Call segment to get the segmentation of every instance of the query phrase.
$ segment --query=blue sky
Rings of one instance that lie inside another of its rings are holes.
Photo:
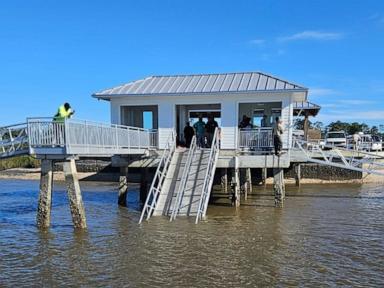
[[[339,119],[345,121],[363,121],[371,125],[384,124],[384,56],[384,1],[313,1],[196,1],[99,1],[37,1],[3,0],[0,5],[0,97],[1,101],[0,126],[22,121],[28,116],[52,116],[60,104],[66,101],[70,102],[76,111],[76,118],[109,121],[109,103],[91,98],[92,92],[155,74],[206,73],[248,71],[260,71],[272,74],[310,88],[310,100],[323,106],[317,120],[327,123]]]

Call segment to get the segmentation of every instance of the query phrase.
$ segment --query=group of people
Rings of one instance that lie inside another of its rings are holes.
[[[211,115],[208,116],[208,120],[205,124],[201,115],[200,115],[197,122],[192,127],[189,122],[187,122],[184,131],[184,135],[186,147],[188,148],[190,147],[193,136],[196,135],[197,146],[201,148],[210,148],[213,140],[215,129],[218,128],[218,123],[215,121],[213,116]]]
[[[278,116],[277,118],[276,116],[275,121],[273,128],[273,139],[275,154],[276,155],[278,156],[282,154],[282,145],[283,125],[281,120]],[[254,127],[253,126],[251,122],[251,118],[246,115],[243,115],[242,121],[240,122],[238,127],[241,129],[251,129]],[[262,119],[261,120],[261,127],[268,127],[268,119],[267,115],[264,114]]]

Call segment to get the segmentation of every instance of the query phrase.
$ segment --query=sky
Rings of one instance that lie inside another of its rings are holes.
[[[327,124],[335,120],[364,122],[370,125],[384,124],[384,1],[327,0],[279,1],[238,0],[234,1],[215,0],[171,1],[119,1],[115,0],[67,1],[1,0],[0,7],[0,94],[1,103],[0,126],[22,122],[28,117],[53,116],[61,103],[69,102],[76,111],[76,118],[110,122],[109,102],[93,99],[91,93],[152,75],[261,71],[309,88],[309,100],[322,106],[320,113],[313,121],[321,121]]]

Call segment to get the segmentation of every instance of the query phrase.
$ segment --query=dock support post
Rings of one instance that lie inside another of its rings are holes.
[[[284,175],[284,170],[281,168],[273,168],[274,183],[273,186],[274,193],[275,199],[275,206],[278,207],[283,207],[283,204],[285,196],[285,192]]]
[[[223,168],[222,172],[221,181],[221,188],[222,192],[226,193],[227,195],[228,191],[228,170],[227,168]]]
[[[53,177],[53,160],[41,160],[41,170],[39,194],[38,206],[37,215],[36,219],[38,228],[47,228],[50,226],[51,210],[52,197]]]
[[[267,172],[267,168],[261,168],[261,172],[262,184],[265,188],[266,186]]]
[[[240,175],[239,162],[239,158],[237,157],[235,157],[235,171],[234,175],[235,179],[235,206],[238,207],[239,207],[241,203],[240,200]]]
[[[140,189],[140,201],[143,205],[145,202],[147,197],[148,189],[148,178],[147,180],[148,172],[148,168],[143,168],[143,170],[141,174]]]
[[[296,186],[300,187],[301,177],[301,166],[300,164],[296,164],[294,168],[295,170],[295,182]]]
[[[77,176],[77,171],[75,162],[74,158],[68,161],[65,161],[63,167],[69,200],[70,208],[73,224],[75,228],[85,228],[87,227],[84,207],[79,183]]]
[[[252,179],[251,168],[247,168],[246,171],[246,178],[248,191],[251,195],[252,193]]]
[[[128,182],[128,167],[121,167],[120,170],[119,184],[118,201],[118,205],[126,207],[127,206],[127,202]]]

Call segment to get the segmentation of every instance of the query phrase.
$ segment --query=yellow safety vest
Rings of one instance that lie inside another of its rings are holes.
[[[54,121],[59,122],[64,122],[65,119],[70,117],[72,113],[72,109],[71,108],[67,110],[65,109],[64,105],[61,105],[58,109],[58,111],[56,115],[54,117]]]

